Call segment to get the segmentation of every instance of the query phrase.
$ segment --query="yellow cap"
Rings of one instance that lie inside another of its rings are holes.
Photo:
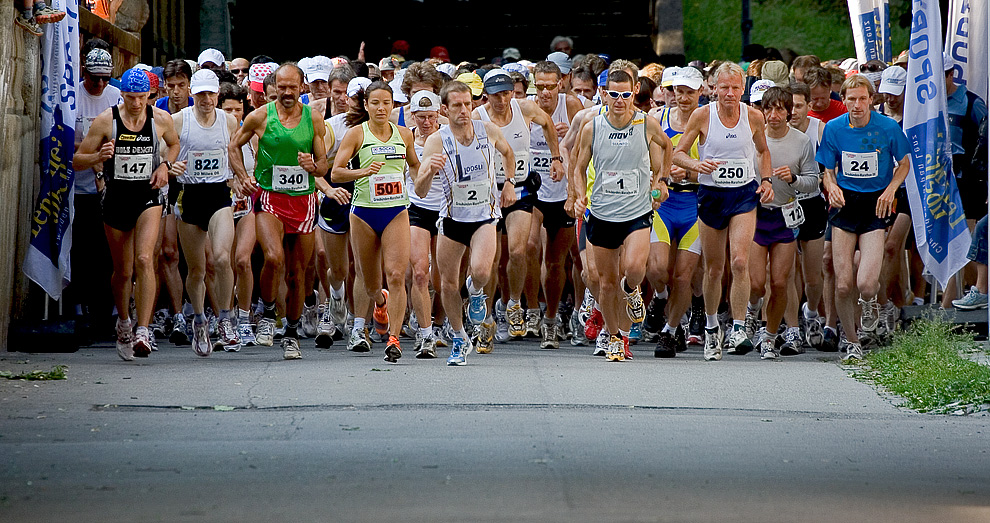
[[[483,91],[483,83],[481,78],[474,72],[468,72],[460,74],[455,80],[467,84],[471,89],[472,95],[476,97],[481,95]]]

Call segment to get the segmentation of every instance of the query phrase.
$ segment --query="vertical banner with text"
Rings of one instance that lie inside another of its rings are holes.
[[[874,59],[889,63],[891,59],[891,52],[889,21],[889,9],[888,0],[847,0],[854,40],[857,61],[861,64]]]
[[[74,128],[77,103],[76,92],[79,80],[79,23],[78,0],[52,0],[51,7],[57,10],[64,10],[67,14],[60,22],[46,25],[42,46],[41,107],[41,138],[39,159],[41,188],[32,214],[30,243],[24,264],[24,273],[40,286],[53,298],[58,299],[71,278],[70,264],[71,226],[74,212],[72,203],[73,197],[74,171],[71,164],[74,151]]]
[[[955,83],[966,85],[968,90],[986,100],[988,93],[988,56],[986,51],[988,47],[988,6],[986,0],[979,1],[967,0],[950,0],[944,50],[957,62],[953,72]]]

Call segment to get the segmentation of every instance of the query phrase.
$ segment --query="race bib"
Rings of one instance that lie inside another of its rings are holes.
[[[453,206],[456,208],[471,209],[489,205],[490,203],[490,181],[486,179],[481,180],[462,182],[455,182],[452,186]]]
[[[236,220],[245,216],[250,212],[251,208],[251,203],[250,198],[246,197],[235,197],[231,205],[233,209],[233,216]]]
[[[217,149],[216,150],[200,151],[190,151],[187,158],[186,169],[188,175],[194,178],[216,178],[222,175],[221,169],[225,155],[225,151]]]
[[[718,166],[715,171],[711,174],[714,184],[720,187],[737,187],[742,186],[748,183],[753,179],[752,172],[753,167],[752,162],[746,159],[727,159],[725,160],[716,160]]]
[[[873,178],[878,176],[878,157],[877,152],[859,153],[847,152],[843,151],[841,158],[841,165],[843,175],[850,178]]]
[[[281,192],[304,191],[309,189],[308,173],[300,166],[283,166],[273,165],[272,184],[272,190]]]
[[[399,201],[405,199],[404,182],[404,178],[403,173],[394,173],[384,174],[380,173],[369,176],[372,203],[385,203]]]
[[[529,150],[513,150],[515,159],[515,186],[519,187],[528,176]],[[506,177],[501,153],[495,155],[496,163],[496,180],[500,185],[506,181]]]
[[[530,153],[532,158],[532,162],[531,169],[543,175],[549,176],[551,171],[551,153],[547,151],[533,149]]]
[[[602,189],[605,195],[625,197],[634,196],[639,193],[639,180],[636,171],[605,171],[597,175],[602,177]]]
[[[786,227],[793,229],[797,228],[805,222],[805,218],[803,209],[798,200],[794,200],[783,205],[781,209],[783,214],[784,220]]]
[[[143,181],[150,180],[152,175],[153,155],[149,154],[128,155],[122,154],[116,154],[114,163],[115,163],[114,179],[133,181]]]

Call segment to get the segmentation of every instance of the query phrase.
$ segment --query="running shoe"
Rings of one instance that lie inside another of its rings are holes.
[[[842,358],[843,361],[859,360],[863,360],[863,349],[859,343],[848,343],[846,346],[846,354]]]
[[[679,325],[675,330],[674,336],[676,349],[677,352],[683,352],[687,350],[686,331],[684,327]]]
[[[219,321],[217,331],[217,340],[213,346],[213,350],[223,350],[227,352],[238,352],[241,347],[241,343],[238,337],[235,329],[228,317]]]
[[[953,307],[962,310],[973,310],[984,309],[988,307],[988,294],[980,293],[976,286],[972,286],[967,294],[960,299],[954,300],[952,302]]]
[[[703,341],[704,329],[706,321],[704,307],[704,301],[702,296],[692,296],[690,315],[690,319],[688,331],[688,343],[701,345]]]
[[[631,325],[628,337],[631,344],[635,344],[639,342],[643,337],[642,330],[642,322],[638,322]]]
[[[318,333],[318,328],[319,320],[317,314],[317,305],[311,306],[304,306],[300,320],[300,325],[299,334],[306,338],[315,338]]]
[[[441,347],[446,347],[450,345],[450,338],[447,333],[445,327],[449,325],[446,319],[443,325],[432,325],[433,332],[433,336],[436,346]]]
[[[543,321],[540,330],[540,335],[541,339],[540,346],[541,349],[559,349],[559,325],[556,321],[552,322]]]
[[[496,326],[494,321],[490,321],[479,324],[477,338],[478,342],[476,348],[477,353],[482,354],[487,354],[493,352],[496,330]]]
[[[380,306],[376,305],[374,306],[373,319],[374,327],[376,332],[381,335],[387,334],[389,329],[389,318],[387,310],[389,291],[383,288],[381,292],[385,302]]]
[[[46,4],[41,4],[41,7],[36,7],[33,12],[34,18],[39,25],[42,24],[55,23],[60,21],[66,16],[66,12],[53,9]]]
[[[777,348],[777,344],[780,337],[779,335],[774,335],[770,336],[765,336],[761,341],[759,345],[760,349],[761,359],[767,360],[768,359],[777,359],[780,355]]]
[[[419,359],[433,359],[437,357],[436,350],[436,341],[432,333],[429,335],[421,338],[417,349],[416,358]]]
[[[202,357],[208,357],[212,352],[213,348],[209,341],[208,323],[204,321],[202,322],[194,320],[193,321],[193,327],[192,346],[195,353]]]
[[[796,327],[789,327],[785,332],[783,336],[783,341],[779,348],[779,355],[790,356],[801,354],[805,352],[799,329]]]
[[[274,345],[275,325],[275,320],[270,318],[261,318],[257,324],[256,341],[257,345],[270,347]]]
[[[205,314],[207,319],[208,331],[209,335],[212,336],[216,334],[217,328],[219,321],[218,317],[214,313],[211,308],[206,308]]]
[[[520,304],[517,303],[510,306],[506,309],[506,314],[509,330],[509,335],[512,337],[522,337],[526,335],[525,320],[525,313]]]
[[[590,289],[586,288],[582,303],[579,309],[579,321],[583,328],[594,307],[595,301]]]
[[[488,317],[487,302],[487,296],[482,290],[475,294],[470,294],[469,299],[469,303],[467,311],[470,322],[475,325],[481,324]],[[466,288],[470,289],[472,286],[472,278],[468,275],[466,283]]]
[[[18,14],[15,18],[15,23],[26,31],[35,36],[40,36],[43,34],[40,26],[34,18],[24,18],[22,14]]]
[[[590,340],[592,339],[596,339],[604,326],[604,319],[601,311],[597,308],[593,308],[585,324],[585,337]]]
[[[576,313],[571,315],[570,321],[571,333],[570,345],[575,346],[587,346],[588,340],[584,334],[584,329],[581,325],[578,316],[580,315]]]
[[[190,343],[188,334],[187,333],[188,328],[185,316],[181,313],[176,313],[172,319],[172,329],[168,337],[170,342],[175,345],[186,345]]]
[[[630,292],[624,292],[624,298],[626,302],[626,313],[631,322],[635,323],[642,322],[645,318],[646,312],[639,286],[638,286]],[[620,283],[620,288],[624,291],[626,287],[626,281],[624,276]]]
[[[722,349],[723,333],[720,327],[710,329],[705,327],[704,359],[707,361],[716,361],[722,359]]]
[[[239,323],[237,329],[239,338],[243,346],[253,346],[257,344],[251,324],[246,321]]]
[[[753,341],[747,336],[744,326],[740,325],[733,325],[729,340],[729,354],[738,355],[745,355],[754,349]]]
[[[611,335],[608,342],[608,347],[606,357],[608,361],[624,361],[625,357],[625,351],[622,338],[614,335]]]
[[[816,317],[814,318],[806,318],[805,323],[806,327],[805,331],[806,333],[805,340],[810,347],[820,350],[821,347],[824,341],[824,334],[820,317]]]
[[[368,352],[372,349],[370,343],[363,334],[363,333],[352,330],[347,346],[347,350],[354,352],[363,353]]]
[[[838,351],[838,347],[839,337],[835,330],[827,326],[823,328],[823,340],[821,345],[816,349],[823,352],[834,352]]]
[[[119,357],[125,361],[132,361],[134,358],[133,343],[133,333],[130,320],[123,321],[118,317],[116,324],[116,346]]]
[[[858,301],[862,309],[861,316],[861,326],[864,333],[869,334],[877,333],[878,328],[880,321],[880,306],[877,302],[876,297],[869,300],[863,300],[861,297]]]
[[[525,314],[525,337],[540,337],[541,330],[540,327],[543,314],[539,309],[534,310],[527,310]]]
[[[452,341],[452,346],[450,355],[447,360],[447,366],[462,366],[466,365],[466,355],[469,350],[467,341],[459,337],[454,337]]]
[[[283,337],[281,343],[281,347],[283,350],[283,359],[288,360],[301,359],[302,357],[298,340],[292,337]]]
[[[755,336],[761,325],[759,317],[763,302],[763,298],[760,298],[754,310],[747,306],[745,321],[745,332],[747,337],[752,341],[756,340]]]
[[[322,307],[322,312],[317,327],[317,332],[314,345],[318,348],[327,348],[333,345],[333,337],[335,326],[331,313],[331,308],[328,304]]]
[[[633,355],[630,349],[630,344],[628,336],[621,336],[623,343],[623,348],[624,358],[629,360],[633,359]]]
[[[654,353],[655,358],[672,358],[676,356],[677,346],[673,333],[669,332],[661,332],[659,335],[659,339],[655,348]]]
[[[659,298],[655,294],[646,310],[646,316],[643,323],[643,328],[647,331],[654,333],[661,331],[666,321],[665,316],[665,308],[668,300],[665,298]]]
[[[150,331],[146,328],[138,328],[133,337],[132,351],[135,357],[147,358],[153,350],[153,345],[151,341]]]
[[[595,343],[595,349],[593,353],[594,356],[606,356],[608,350],[608,346],[610,338],[609,334],[604,329],[600,330]]]
[[[276,322],[276,324],[273,339],[275,341],[279,341],[284,337],[286,329],[287,323],[287,318],[283,317]]]
[[[388,341],[385,351],[384,360],[391,363],[397,362],[401,357],[401,350],[400,343],[397,337],[390,335]]]
[[[167,333],[166,325],[169,319],[169,315],[167,309],[160,309],[154,312],[152,321],[149,327],[154,338],[167,338]]]
[[[330,311],[331,317],[335,325],[341,325],[345,323],[347,316],[346,301],[344,296],[337,298],[331,294],[328,299],[328,307]]]
[[[887,301],[889,302],[882,307],[882,317],[886,326],[886,333],[889,335],[893,333],[897,328],[897,323],[900,317],[900,309],[891,301]]]

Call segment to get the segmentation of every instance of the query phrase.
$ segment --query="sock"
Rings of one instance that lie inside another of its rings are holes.
[[[819,315],[816,310],[811,310],[806,303],[802,305],[803,312],[805,319],[816,319]]]
[[[491,310],[488,311],[488,315],[486,318],[483,323],[489,324],[493,324],[494,323],[494,319],[493,314]]]
[[[478,289],[474,287],[473,280],[469,275],[466,283],[469,294],[473,295],[477,295],[481,293],[484,289]]]
[[[917,306],[924,305],[924,299],[919,297],[915,297],[913,300],[913,305]]]
[[[667,299],[669,294],[668,295],[668,290],[665,286],[663,292],[655,292],[654,296],[658,299]]]
[[[356,333],[359,335],[363,335],[363,331],[365,326],[366,320],[362,317],[355,317],[353,323],[352,333]]]
[[[34,14],[34,12],[33,8],[29,7],[30,8],[20,9],[21,14],[24,19],[29,19],[33,18]]]
[[[516,305],[519,305],[519,301],[518,300],[514,300],[510,298],[508,301],[507,305],[507,309],[510,308],[511,308]]]
[[[543,323],[549,325],[555,325],[557,322],[557,316],[551,317],[544,316],[543,319]]]
[[[432,334],[432,327],[427,326],[429,327],[423,327],[419,328],[419,332],[421,337],[425,339],[430,337]]]
[[[230,313],[230,309],[225,309],[227,310],[220,310],[218,316],[218,320],[220,320],[229,319]]]
[[[331,285],[330,293],[334,298],[338,299],[342,299],[344,296],[344,282],[341,282],[340,287],[335,289]]]
[[[195,322],[204,323],[206,322],[205,314],[201,313],[198,313],[194,314],[194,320]]]
[[[624,331],[620,329],[619,332],[618,336],[621,338],[622,337],[628,337],[629,333],[628,331]]]
[[[299,317],[294,320],[287,320],[286,323],[284,338],[298,338],[297,330],[300,322]]]
[[[269,302],[264,302],[263,309],[263,318],[275,320],[276,318],[276,306],[275,302],[267,303]]]
[[[250,312],[247,310],[242,309],[238,308],[238,320],[247,322],[250,318]]]
[[[745,328],[745,322],[742,320],[733,320],[733,330],[737,330],[743,328]]]
[[[468,340],[469,338],[466,331],[462,325],[462,328],[459,330],[455,332],[455,337],[457,337],[463,340]]]
[[[675,331],[675,327],[671,327],[669,324],[665,324],[662,330],[662,333],[672,333]]]
[[[621,284],[622,289],[628,294],[633,293],[635,289],[632,289],[628,287],[625,276],[623,278]]]
[[[143,333],[146,337],[150,337],[148,327],[144,326],[138,326],[135,333],[138,337],[139,336]]]
[[[317,294],[313,293],[309,295],[307,295],[304,299],[304,303],[306,307],[312,307],[316,306],[316,295]]]
[[[714,329],[719,327],[718,321],[717,314],[706,314],[706,329]]]
[[[579,315],[580,313],[580,304],[573,309],[573,314],[575,315]]]
[[[754,313],[760,310],[761,306],[760,300],[755,303],[748,303],[747,306],[748,311]]]

